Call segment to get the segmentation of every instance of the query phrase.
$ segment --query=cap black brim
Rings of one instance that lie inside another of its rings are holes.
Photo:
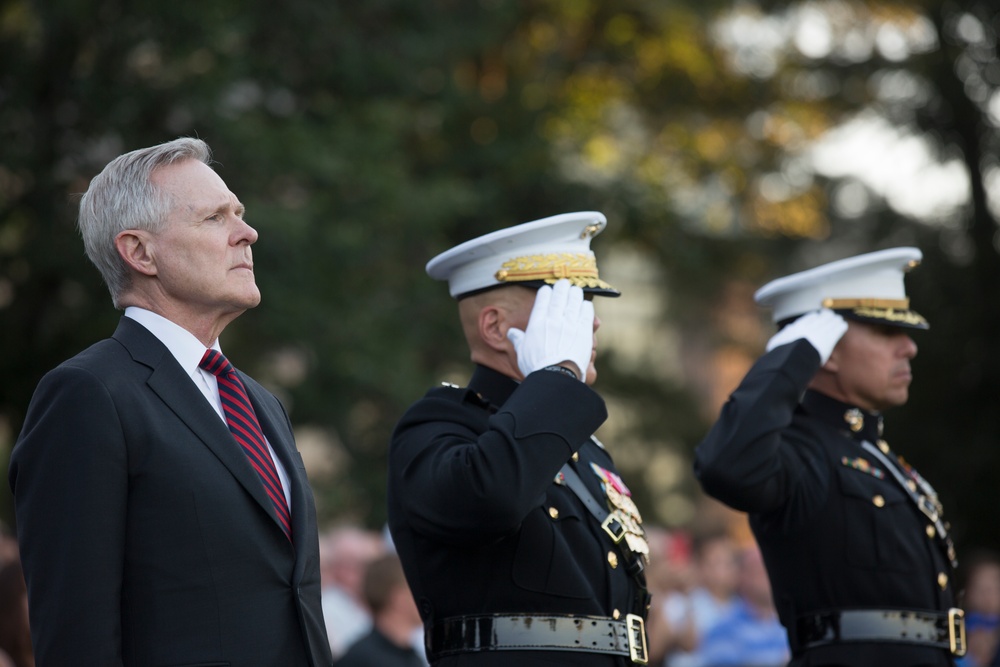
[[[455,299],[461,299],[499,288],[514,286],[519,286],[527,288],[537,289],[550,283],[543,280],[533,280],[531,281],[525,281],[502,283],[484,288],[464,293],[456,296]],[[620,291],[611,287],[597,287],[581,286],[583,293],[599,296],[614,298],[622,295]]]

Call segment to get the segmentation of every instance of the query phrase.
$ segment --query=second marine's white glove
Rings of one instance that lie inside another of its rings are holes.
[[[803,315],[776,333],[768,342],[766,348],[768,352],[782,345],[801,339],[807,340],[818,352],[820,356],[821,364],[825,364],[836,345],[848,329],[848,325],[842,316],[829,309],[821,309]]]
[[[584,380],[589,366],[593,348],[594,304],[585,299],[581,288],[570,284],[569,280],[561,279],[553,287],[545,286],[538,289],[526,329],[509,328],[507,335],[516,350],[518,366],[524,376],[546,367],[570,362],[576,365],[579,380]]]

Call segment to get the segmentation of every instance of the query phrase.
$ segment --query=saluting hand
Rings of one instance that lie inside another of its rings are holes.
[[[829,309],[821,309],[803,315],[777,332],[768,342],[766,348],[768,352],[782,345],[801,339],[807,340],[819,353],[821,364],[825,364],[836,345],[848,329],[848,325],[842,316]]]
[[[594,307],[592,302],[585,300],[582,288],[571,285],[567,279],[560,279],[553,287],[545,286],[538,289],[526,329],[509,328],[507,335],[515,347],[519,368],[524,376],[548,366],[570,363],[576,366],[574,371],[579,379],[584,380],[590,361],[593,348]]]

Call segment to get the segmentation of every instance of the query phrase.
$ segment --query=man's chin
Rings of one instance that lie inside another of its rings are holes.
[[[885,398],[882,404],[876,411],[880,412],[892,408],[900,407],[906,404],[908,400],[908,390],[903,390],[894,392],[887,396]]]
[[[240,305],[243,305],[244,310],[251,309],[259,305],[261,301],[261,294],[257,289],[252,292],[247,294]]]

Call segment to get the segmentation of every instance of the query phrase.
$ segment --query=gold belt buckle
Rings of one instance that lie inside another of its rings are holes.
[[[948,612],[949,647],[952,654],[958,656],[964,656],[967,650],[964,613],[964,610],[957,608],[950,608]]]
[[[648,664],[648,660],[647,645],[644,621],[642,617],[635,614],[626,614],[626,625],[628,636],[628,642],[631,662],[644,665]]]
[[[612,512],[608,516],[602,523],[602,527],[606,533],[610,536],[614,543],[617,544],[625,537],[627,531],[623,522],[618,517],[616,512]],[[615,531],[616,527],[618,532]],[[617,524],[614,526],[611,524]]]

